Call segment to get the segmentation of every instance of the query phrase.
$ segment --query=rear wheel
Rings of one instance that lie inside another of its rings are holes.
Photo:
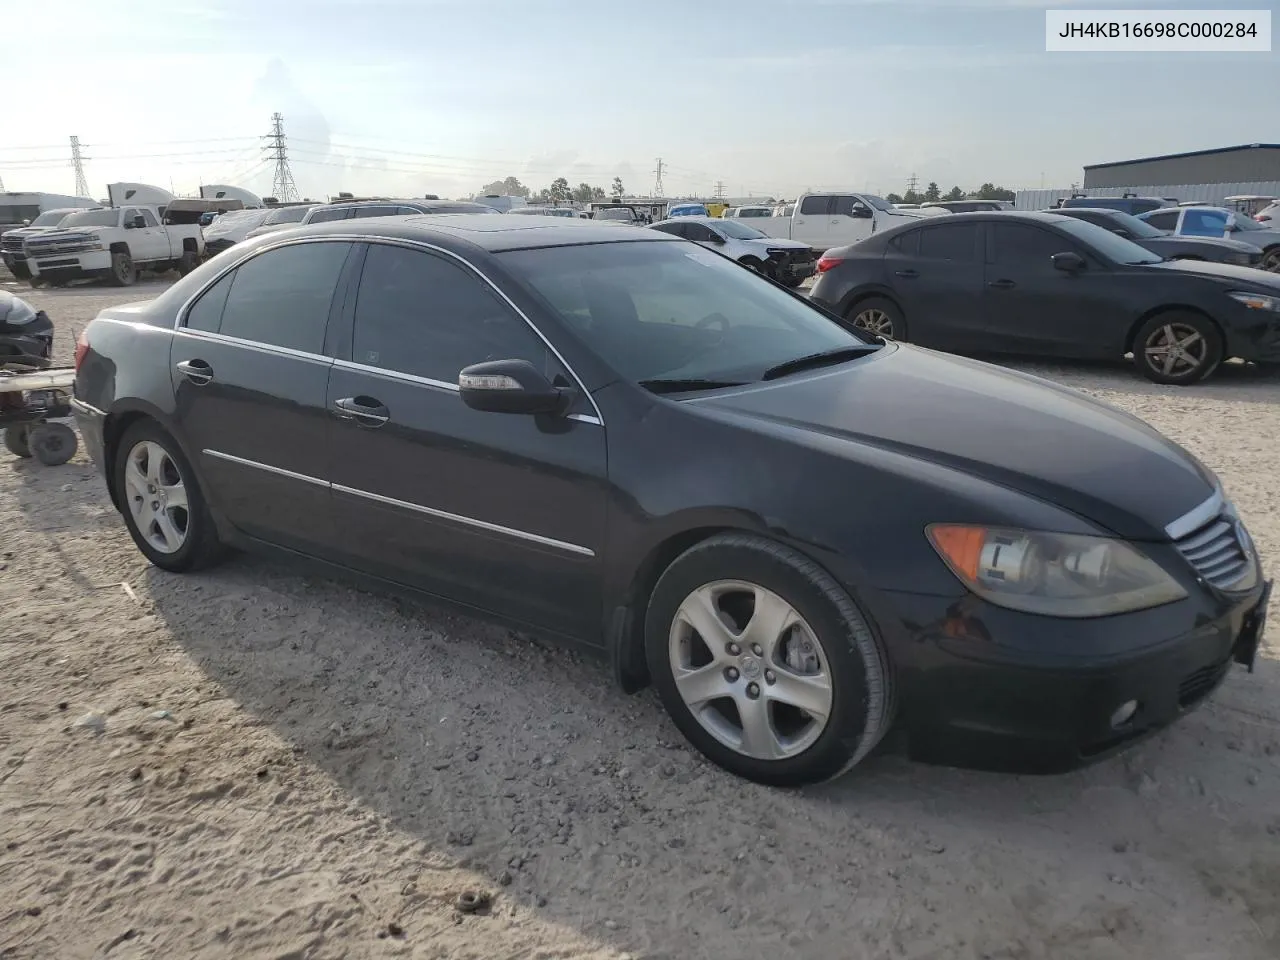
[[[646,657],[657,691],[679,730],[708,758],[736,775],[765,784],[787,786],[818,782],[840,775],[865,757],[888,729],[892,710],[892,681],[887,657],[849,595],[811,559],[779,543],[736,532],[712,537],[682,554],[662,575],[650,599],[645,623]]]
[[[140,421],[128,428],[117,449],[114,465],[115,487],[128,529],[139,549],[156,566],[175,572],[185,572],[209,565],[221,558],[223,552],[210,514],[192,469],[176,442],[153,421]]]
[[[178,271],[181,276],[185,276],[195,270],[199,265],[199,258],[195,251],[188,250],[184,252],[178,263]]]
[[[1202,315],[1185,311],[1171,311],[1154,316],[1144,324],[1135,336],[1133,348],[1134,364],[1146,378],[1159,384],[1186,385],[1205,379],[1215,371],[1222,362],[1224,349],[1221,334],[1213,322]]]
[[[848,315],[854,327],[884,338],[898,340],[906,340],[906,325],[901,311],[896,304],[886,298],[874,297],[859,302],[852,307]]]
[[[75,454],[78,444],[76,433],[70,426],[60,423],[41,423],[31,428],[28,438],[31,454],[44,466],[56,466],[68,462]]]

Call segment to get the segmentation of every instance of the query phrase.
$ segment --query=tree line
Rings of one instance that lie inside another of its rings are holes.
[[[930,182],[923,193],[913,190],[908,190],[903,194],[890,193],[884,198],[891,203],[912,203],[917,204],[929,202],[972,199],[983,200],[1001,200],[1014,201],[1016,192],[989,182],[981,185],[977,190],[966,193],[958,186],[954,186],[947,194],[941,194],[939,186],[936,182]]]
[[[482,186],[476,196],[494,195],[522,197],[534,204],[550,204],[574,201],[585,203],[605,200],[610,196],[619,200],[624,194],[624,186],[620,177],[614,177],[609,194],[601,187],[584,183],[572,188],[565,177],[556,178],[550,185],[535,192],[512,175]]]

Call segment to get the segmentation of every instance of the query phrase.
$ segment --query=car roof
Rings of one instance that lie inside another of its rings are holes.
[[[1105,207],[1063,207],[1041,212],[1051,213],[1057,216],[1073,217],[1077,214],[1082,213],[1090,213],[1111,216],[1132,216],[1124,211]],[[1061,213],[1057,212],[1060,208]]]
[[[903,226],[936,226],[960,222],[1005,222],[1012,220],[1046,223],[1060,223],[1072,220],[1073,218],[1056,212],[1040,211],[988,210],[956,213],[941,217],[931,217],[914,219],[911,223]]]
[[[489,252],[536,248],[630,241],[679,241],[675,237],[653,230],[634,230],[620,231],[618,227],[585,219],[547,216],[500,217],[484,214],[425,215],[396,216],[333,221],[307,225],[288,231],[288,237],[317,236],[329,234],[381,237],[442,243],[462,242]],[[286,237],[284,231],[266,236]]]

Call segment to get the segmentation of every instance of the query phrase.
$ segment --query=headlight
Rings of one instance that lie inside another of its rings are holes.
[[[925,529],[931,544],[954,574],[974,593],[992,603],[1010,609],[1049,616],[1072,618],[1098,617],[1146,609],[1184,598],[1187,593],[1167,572],[1128,543],[1108,538],[999,528],[936,524]]]
[[[1228,296],[1251,309],[1280,312],[1280,297],[1276,297],[1246,292],[1229,292]]]

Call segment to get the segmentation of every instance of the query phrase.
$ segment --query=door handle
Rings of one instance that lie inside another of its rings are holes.
[[[369,397],[340,398],[333,403],[335,415],[341,419],[354,420],[363,425],[374,427],[380,426],[389,421],[390,417],[389,409],[378,400]]]
[[[180,361],[175,365],[176,369],[194,385],[205,385],[214,379],[213,369],[203,360],[195,359]]]
[[[990,281],[987,285],[992,288],[999,289],[1010,289],[1016,286],[1016,282],[1006,279],[999,279],[1001,280]]]
[[[907,269],[903,270],[895,271],[896,276],[904,278],[917,278],[919,275],[917,271],[913,269]]]

